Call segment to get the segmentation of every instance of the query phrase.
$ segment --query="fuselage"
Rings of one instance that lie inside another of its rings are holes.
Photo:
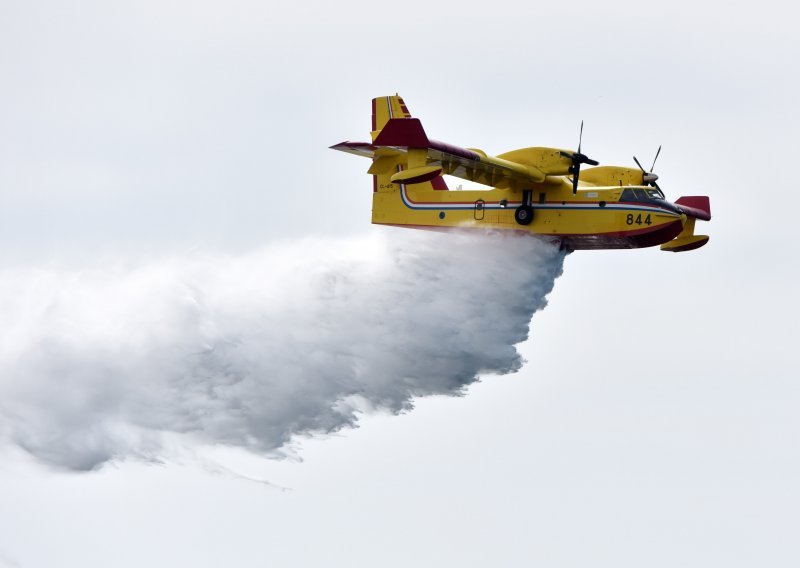
[[[687,217],[676,205],[666,201],[660,191],[648,186],[581,187],[573,195],[572,186],[565,180],[561,186],[523,191],[514,189],[450,190],[415,189],[415,185],[388,184],[374,189],[372,223],[436,230],[459,228],[479,228],[530,232],[558,241],[569,250],[636,248],[654,246],[670,241],[682,232]],[[521,224],[515,217],[515,211],[524,201],[534,212],[530,224]]]

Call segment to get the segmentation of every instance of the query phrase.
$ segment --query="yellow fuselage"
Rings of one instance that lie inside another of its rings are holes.
[[[647,186],[588,187],[579,189],[574,196],[571,185],[565,181],[560,187],[549,186],[539,191],[532,189],[528,199],[533,212],[533,220],[527,225],[519,224],[515,218],[515,209],[523,203],[523,191],[512,189],[460,190],[432,190],[428,184],[411,185],[407,186],[391,183],[376,187],[373,196],[372,223],[430,229],[477,228],[523,231],[550,237],[561,242],[567,249],[635,248],[660,244],[671,240],[682,231],[687,218],[676,206],[661,199],[650,198]]]

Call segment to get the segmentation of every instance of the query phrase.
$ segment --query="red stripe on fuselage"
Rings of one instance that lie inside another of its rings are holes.
[[[571,249],[578,250],[605,249],[634,248],[643,248],[662,244],[675,238],[683,230],[683,224],[679,219],[675,221],[657,226],[634,230],[592,234],[562,234],[558,235]]]
[[[618,249],[644,248],[665,243],[676,237],[683,229],[680,219],[670,223],[653,228],[649,228],[618,232],[591,234],[550,234],[534,233],[527,230],[509,226],[500,226],[484,227],[483,229],[489,231],[496,230],[511,231],[528,234],[550,240],[558,240],[571,250]],[[475,230],[475,228],[460,226],[442,226],[373,222],[376,224],[441,232],[464,230]]]

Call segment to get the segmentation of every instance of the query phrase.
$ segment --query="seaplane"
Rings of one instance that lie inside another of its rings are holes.
[[[461,147],[429,138],[419,119],[412,117],[402,97],[395,95],[372,99],[371,142],[342,142],[330,148],[372,159],[368,171],[373,181],[372,223],[430,230],[447,230],[476,228],[520,231],[538,235],[554,242],[567,251],[594,249],[633,249],[659,245],[662,251],[681,252],[700,248],[708,242],[709,236],[694,234],[696,220],[710,221],[710,199],[706,196],[684,196],[672,203],[666,200],[652,168],[646,171],[637,158],[633,158],[638,167],[604,166],[581,152],[583,126],[582,122],[577,150],[542,147],[523,148],[492,156],[479,149]],[[444,179],[444,174],[483,185],[486,189],[451,190]]]

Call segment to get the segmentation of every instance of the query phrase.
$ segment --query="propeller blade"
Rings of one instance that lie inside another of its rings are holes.
[[[658,149],[652,165],[650,171],[651,172],[653,171],[655,163],[656,163],[657,159],[659,156],[662,146],[660,145]]]
[[[573,181],[573,194],[574,196],[577,192],[579,178],[580,168],[580,163],[578,163],[574,166]]]
[[[634,160],[638,166],[642,171],[642,172],[647,173],[645,169],[643,168],[638,160],[634,155],[633,158]]]
[[[579,143],[577,152],[569,153],[562,151],[559,152],[562,157],[568,158],[573,162],[569,172],[573,174],[572,184],[573,186],[573,194],[577,193],[578,184],[581,164],[599,165],[598,161],[592,159],[581,153],[583,128],[584,126],[584,122],[582,119],[581,123],[579,137]]]

